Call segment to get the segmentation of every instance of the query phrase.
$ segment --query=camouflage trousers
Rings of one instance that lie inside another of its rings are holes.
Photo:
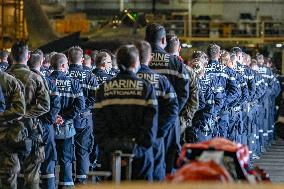
[[[3,189],[17,189],[17,176],[20,170],[20,164],[19,159],[17,154],[9,151],[10,150],[5,149],[5,147],[1,146],[0,147],[2,150],[3,148],[3,152],[1,149],[0,160],[0,188]]]
[[[25,155],[18,153],[20,161],[21,166],[21,170],[19,175],[18,173],[18,188],[21,189],[39,189],[40,175],[40,171],[41,163],[44,161],[45,157],[44,146],[40,143],[36,141],[33,141],[32,147],[30,153],[27,155],[26,153]]]

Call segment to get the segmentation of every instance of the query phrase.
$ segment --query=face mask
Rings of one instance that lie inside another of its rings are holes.
[[[136,74],[140,69],[141,67],[140,63],[139,63],[136,68],[133,72]]]

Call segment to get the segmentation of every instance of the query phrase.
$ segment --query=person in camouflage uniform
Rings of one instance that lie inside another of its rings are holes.
[[[18,83],[16,78],[0,70],[0,99],[1,103],[0,110],[0,133],[6,132],[8,127],[13,125],[15,121],[23,116],[25,112],[25,101],[24,96],[21,90],[20,84]],[[17,189],[17,175],[20,170],[20,166],[19,159],[17,154],[11,146],[7,145],[7,142],[1,139],[0,146],[1,150],[0,157],[0,188],[5,189]]]
[[[26,105],[26,112],[22,119],[20,120],[24,125],[27,128],[30,141],[31,141],[30,145],[25,145],[26,149],[21,150],[18,154],[20,160],[21,168],[20,174],[18,176],[18,183],[21,188],[38,189],[39,187],[39,173],[41,164],[44,159],[44,146],[42,140],[42,130],[40,120],[39,122],[38,117],[46,113],[50,110],[50,99],[48,91],[41,76],[32,72],[27,66],[27,62],[29,57],[28,50],[28,46],[23,42],[17,42],[12,46],[11,53],[13,60],[13,64],[10,69],[9,73],[15,76],[21,84],[24,92],[25,99]]]

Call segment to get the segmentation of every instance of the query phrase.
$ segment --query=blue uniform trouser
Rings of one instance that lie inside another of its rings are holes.
[[[265,138],[267,130],[265,130],[265,124],[268,124],[265,121],[265,110],[263,104],[262,102],[258,109],[258,124],[259,138],[260,146],[260,150],[261,152],[264,148],[266,138]]]
[[[242,115],[240,110],[236,110],[236,112],[233,107],[230,112],[230,116],[229,125],[227,132],[227,138],[232,141],[236,142],[241,143],[242,138],[242,134],[244,131],[242,121]]]
[[[75,150],[76,160],[76,182],[80,182],[81,183],[85,181],[89,172],[90,161],[89,156],[92,149],[93,140],[92,129],[92,124],[93,124],[92,120],[92,116],[91,114],[82,118],[76,118],[74,122],[74,125],[76,129],[75,142],[75,146],[76,152]]]
[[[239,133],[240,137],[241,137],[241,143],[244,144],[248,145],[248,138],[251,133],[251,130],[249,129],[248,114],[248,102],[246,102],[242,105],[242,109],[241,114],[242,115],[241,120],[243,128],[243,133]]]
[[[45,144],[44,151],[45,149],[45,159],[43,163],[41,165],[41,181],[42,179],[41,188],[44,189],[54,189],[56,188],[55,181],[55,168],[57,159],[57,155],[55,142],[54,135],[54,130],[53,125],[43,123],[42,125],[43,131],[43,141]]]
[[[220,118],[218,124],[218,134],[217,136],[219,137],[228,138],[229,121],[230,118],[228,117],[230,116],[229,113],[230,115],[229,111],[224,111],[220,113]]]
[[[274,135],[274,130],[275,114],[275,98],[277,97],[273,96],[272,96],[268,99],[270,100],[269,103],[269,120],[268,135],[268,139],[269,141],[267,142],[271,143],[272,139],[273,141]]]
[[[131,152],[135,155],[134,156],[132,163],[132,172],[131,179],[134,180],[144,180],[153,181],[154,164],[153,149],[152,147],[148,148],[145,148],[136,144],[135,144],[134,148]],[[104,171],[111,171],[112,157],[112,153],[116,150],[120,150],[118,149],[114,149],[110,146],[112,146],[111,142],[105,145],[111,145],[109,146],[99,146],[100,150],[100,159],[102,167],[100,168]],[[126,153],[130,153],[128,152],[123,152]]]
[[[169,133],[165,136],[165,141],[164,139],[165,145],[165,155],[166,169],[166,173],[174,173],[175,171],[175,164],[178,156],[179,156],[181,149],[180,141],[181,133],[180,122],[179,118],[178,118],[175,123],[175,126],[170,129]]]
[[[58,158],[60,167],[59,180],[59,188],[63,186],[73,186],[74,184],[72,176],[72,169],[73,161],[75,160],[74,143],[74,139],[72,136],[71,138],[65,139],[56,139],[56,146],[58,154]]]
[[[250,156],[256,153],[256,135],[257,137],[256,125],[254,121],[254,117],[256,116],[256,110],[255,106],[250,106],[249,111],[247,113],[247,117],[248,117],[247,121],[248,135],[247,135],[248,137],[247,142],[249,149]]]
[[[267,98],[265,98],[263,102],[261,104],[259,108],[259,117],[258,124],[259,128],[260,146],[261,151],[263,152],[264,149],[267,144],[268,140],[268,112],[266,106],[267,108]]]
[[[136,145],[133,152],[134,156],[135,156],[132,164],[133,168],[132,173],[132,179],[135,180],[142,180],[153,181],[154,163],[153,151],[152,147],[147,149],[143,147]]]
[[[91,130],[92,128],[93,142],[92,149],[89,156],[90,162],[90,166],[92,166],[93,168],[97,168],[96,167],[99,162],[98,163],[99,159],[99,149],[98,145],[96,141],[96,135],[95,137],[93,130],[95,125],[95,121],[93,118],[92,123],[92,125]]]
[[[261,112],[260,108],[261,106],[257,104],[254,106],[255,110],[255,115],[253,120],[256,128],[256,155],[260,155],[261,153],[261,142],[260,138],[262,138],[259,136],[263,134],[260,131],[260,124],[261,120],[260,115],[261,115],[260,111]]]
[[[154,163],[154,171],[153,176],[154,180],[159,181],[163,181],[165,178],[166,171],[165,156],[165,150],[164,139],[162,136],[161,138],[157,138],[153,145],[153,149]]]
[[[265,148],[268,144],[268,138],[269,122],[269,99],[267,98],[265,98],[264,103],[264,113],[263,128],[263,134],[264,146]]]

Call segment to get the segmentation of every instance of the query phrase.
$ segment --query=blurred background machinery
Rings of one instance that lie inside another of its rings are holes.
[[[0,3],[0,48],[9,48],[14,41],[18,39],[27,39],[27,30],[24,13],[24,0],[1,0]]]
[[[226,48],[236,45],[241,46],[245,51],[253,54],[260,52],[267,56],[272,57],[277,64],[279,69],[281,69],[281,62],[284,50],[284,0],[248,0],[244,1],[240,0],[0,0],[0,48],[10,48],[12,43],[19,39],[28,40],[31,49],[40,47],[53,41],[72,34],[76,32],[80,32],[80,40],[78,44],[84,48],[97,49],[105,47],[114,50],[120,43],[127,43],[137,39],[143,39],[145,27],[148,23],[154,22],[158,22],[164,25],[168,32],[174,32],[179,36],[185,47],[182,52],[185,58],[190,56],[190,54],[193,50],[200,49],[204,50],[209,42],[215,42]],[[69,40],[67,44],[72,44]]]

